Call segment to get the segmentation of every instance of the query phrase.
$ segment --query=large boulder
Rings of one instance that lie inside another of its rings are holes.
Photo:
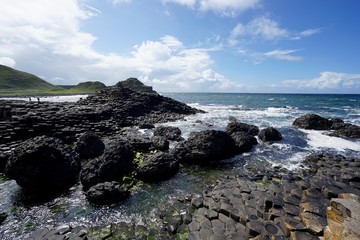
[[[167,137],[155,136],[152,138],[153,146],[154,148],[161,151],[165,151],[169,149],[169,141],[165,138]]]
[[[192,133],[188,140],[180,143],[174,148],[173,153],[176,158],[181,162],[196,164],[203,164],[212,161],[220,160],[228,158],[233,156],[236,152],[236,148],[235,143],[233,139],[230,135],[225,132],[216,130],[207,130],[200,132]]]
[[[230,135],[236,132],[241,132],[246,133],[253,136],[257,135],[259,133],[259,129],[257,126],[240,122],[238,121],[234,118],[230,118],[230,121],[226,127],[225,131]]]
[[[148,182],[153,182],[162,181],[167,179],[175,175],[179,170],[179,161],[175,160],[173,156],[168,153],[159,152],[152,155],[146,156],[144,161],[138,166],[137,170],[139,179]]]
[[[24,189],[34,193],[49,192],[55,192],[69,188],[77,179],[78,174],[80,170],[80,161],[73,149],[66,145],[60,140],[55,138],[43,136],[39,136],[28,140],[19,145],[13,152],[8,161],[5,168],[5,172],[9,178],[15,179],[18,184]]]
[[[236,147],[236,153],[239,154],[251,151],[254,145],[258,144],[258,143],[255,137],[246,133],[242,132],[236,132],[231,135],[231,137],[234,139]]]
[[[355,125],[348,123],[345,123],[341,124],[337,124],[331,128],[336,128],[336,129],[332,135],[340,137],[344,137],[356,139],[360,139],[360,126]]]
[[[132,172],[134,164],[133,160],[134,156],[133,152],[129,144],[123,141],[115,140],[110,142],[105,150],[103,155],[97,158],[91,160],[81,169],[80,180],[85,190],[99,183],[115,181],[121,182],[124,176]]]
[[[307,114],[298,118],[293,122],[293,126],[297,127],[298,128],[314,130],[329,130],[331,127],[333,123],[333,122],[316,114]]]
[[[168,126],[159,126],[154,129],[154,136],[160,136],[164,137],[168,140],[176,141],[180,141],[183,140],[181,136],[181,131],[178,127]]]
[[[282,134],[276,129],[272,127],[267,127],[269,128],[262,129],[259,134],[259,138],[263,141],[266,142],[270,142],[279,141],[283,139]]]
[[[80,158],[87,159],[95,158],[103,154],[105,148],[105,144],[99,136],[93,132],[85,132],[85,133],[81,135],[76,143],[75,147],[75,151],[79,154]]]
[[[125,188],[121,187],[119,183],[113,182],[106,182],[102,183],[99,183],[93,186],[86,192],[86,196],[89,201],[94,203],[97,204],[103,205],[108,204],[119,202],[127,198],[130,194],[130,192]]]

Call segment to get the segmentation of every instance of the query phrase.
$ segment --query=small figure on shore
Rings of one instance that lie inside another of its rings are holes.
[[[40,98],[38,97],[37,96],[37,101],[40,102]]]
[[[29,97],[29,102],[31,102],[31,97]]]

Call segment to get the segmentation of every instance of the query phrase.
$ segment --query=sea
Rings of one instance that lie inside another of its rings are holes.
[[[348,123],[360,125],[360,95],[318,94],[262,94],[228,93],[160,93],[164,96],[169,97],[185,103],[192,107],[204,110],[205,113],[188,116],[183,120],[165,123],[157,125],[175,126],[180,128],[185,139],[189,137],[190,133],[209,129],[224,130],[229,121],[229,117],[234,117],[241,122],[256,125],[261,129],[272,126],[279,130],[283,136],[283,140],[272,144],[261,142],[250,152],[227,159],[217,166],[182,166],[180,172],[174,177],[169,180],[154,184],[145,184],[132,194],[130,198],[122,203],[101,207],[90,204],[83,193],[80,185],[73,186],[68,192],[49,201],[38,203],[24,202],[21,198],[21,190],[14,180],[7,180],[4,176],[0,176],[0,211],[8,213],[8,218],[0,227],[0,239],[23,239],[35,230],[44,227],[53,228],[60,225],[83,226],[104,226],[123,221],[147,225],[158,224],[152,220],[158,210],[172,204],[179,197],[187,194],[198,193],[217,179],[230,174],[235,174],[246,167],[267,166],[284,167],[293,172],[305,167],[302,163],[305,157],[312,153],[324,153],[341,154],[348,157],[360,158],[360,141],[330,136],[328,131],[321,131],[297,129],[291,125],[296,118],[308,113],[314,113],[326,118],[339,118]],[[41,101],[75,101],[86,96],[79,95],[75,97],[55,97],[41,98]],[[151,130],[138,130],[140,134],[151,137]],[[173,148],[176,143],[170,143]]]

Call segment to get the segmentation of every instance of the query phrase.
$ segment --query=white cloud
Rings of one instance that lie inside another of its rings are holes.
[[[0,57],[0,64],[3,65],[13,68],[14,68],[16,64],[15,60],[11,59],[13,58],[5,57]]]
[[[270,58],[272,58],[281,60],[294,61],[300,61],[304,58],[297,56],[291,55],[291,53],[299,52],[297,51],[299,50],[283,49],[285,50],[278,49],[276,50],[275,50],[263,53],[264,56]]]
[[[283,82],[285,86],[300,89],[324,90],[337,90],[345,88],[346,89],[356,89],[360,90],[360,74],[352,74],[346,73],[330,72],[321,72],[319,77],[314,78],[310,80],[286,80]]]
[[[13,0],[3,2],[0,11],[0,62],[12,66],[16,65],[19,70],[27,71],[40,76],[49,81],[58,84],[75,84],[81,81],[99,80],[108,85],[112,85],[131,76],[139,77],[159,91],[214,91],[221,90],[226,91],[227,87],[234,91],[239,90],[242,86],[228,81],[224,76],[212,69],[213,60],[208,52],[217,50],[212,48],[190,48],[184,45],[180,40],[173,36],[164,36],[156,41],[145,41],[135,46],[131,52],[125,55],[121,55],[114,53],[101,53],[92,48],[97,36],[81,30],[82,21],[98,15],[98,11],[86,5],[82,5],[83,0],[41,0],[33,1]]]
[[[301,32],[300,33],[299,35],[302,37],[308,37],[321,32],[322,30],[322,28],[317,28],[313,29],[308,29]]]
[[[129,3],[133,1],[131,0],[111,0],[111,1],[113,4],[114,5],[125,3]]]
[[[250,37],[252,39],[259,39],[271,41],[276,40],[288,38],[289,34],[288,30],[281,28],[277,22],[271,19],[263,16],[255,18],[246,24],[238,23],[233,29],[230,34],[228,41],[231,46],[236,46],[239,42],[238,38]]]
[[[199,2],[201,11],[212,11],[216,13],[218,13],[222,15],[233,16],[240,12],[258,7],[260,0],[200,0]]]
[[[186,6],[188,7],[192,7],[191,8],[195,6],[197,2],[197,0],[162,0],[162,1],[164,4],[169,3],[173,3]]]

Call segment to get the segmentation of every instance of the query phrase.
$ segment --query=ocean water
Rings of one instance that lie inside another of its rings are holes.
[[[184,120],[162,124],[179,127],[182,131],[184,138],[188,138],[191,132],[212,129],[224,130],[230,116],[237,118],[241,122],[257,125],[260,129],[270,126],[277,128],[282,134],[284,139],[278,143],[270,144],[261,142],[249,153],[239,155],[225,161],[221,167],[183,166],[178,174],[170,180],[154,184],[146,184],[132,194],[130,198],[121,203],[102,207],[92,205],[87,200],[79,184],[74,186],[67,192],[49,201],[38,203],[29,203],[21,200],[21,190],[15,181],[10,181],[0,175],[0,210],[9,214],[6,220],[0,227],[0,239],[24,239],[34,230],[45,227],[51,228],[66,224],[73,226],[104,226],[123,221],[137,223],[156,224],[153,220],[157,210],[172,204],[176,197],[191,193],[201,192],[203,188],[223,175],[236,174],[238,170],[248,166],[254,167],[267,164],[282,166],[290,170],[295,170],[302,167],[302,162],[308,154],[316,152],[327,152],[360,158],[360,141],[328,136],[326,131],[299,130],[293,127],[292,123],[297,117],[309,113],[315,113],[328,118],[333,117],[340,118],[347,122],[360,125],[360,95],[312,95],[290,94],[236,94],[214,93],[163,93],[161,94],[186,103],[191,106],[204,110],[206,113],[189,116]],[[57,101],[75,101],[76,99],[57,97]],[[151,137],[152,132],[147,130],[140,133]]]
[[[278,129],[283,134],[283,140],[275,144],[259,143],[252,152],[242,155],[236,156],[232,161],[235,167],[239,167],[250,162],[257,161],[265,161],[275,165],[279,165],[291,169],[296,169],[307,155],[314,152],[326,152],[356,157],[360,157],[360,141],[351,140],[337,137],[330,137],[326,131],[304,130],[293,128],[292,123],[296,118],[308,113],[314,113],[326,118],[340,118],[349,123],[360,125],[360,95],[327,95],[305,94],[250,94],[228,93],[168,93],[162,95],[167,96],[186,103],[191,106],[206,111],[206,113],[187,117],[184,121],[173,122],[166,125],[176,126],[181,129],[185,138],[193,131],[199,131],[207,129],[215,129],[224,130],[227,124],[230,116],[234,117],[240,121],[245,123],[257,125],[260,129],[272,126]]]

